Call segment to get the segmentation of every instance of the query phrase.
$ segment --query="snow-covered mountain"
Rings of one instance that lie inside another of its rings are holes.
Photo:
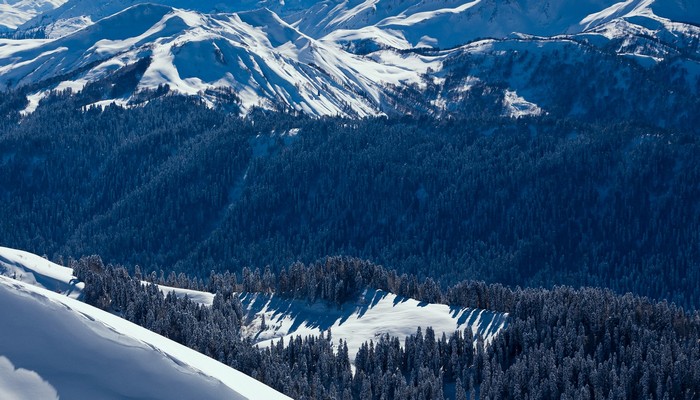
[[[281,14],[296,12],[307,9],[317,2],[313,0],[288,0],[284,1],[266,0],[241,0],[229,2],[218,0],[203,0],[199,1],[183,0],[161,0],[157,1],[141,0],[104,0],[100,1],[88,0],[53,0],[61,1],[60,6],[39,14],[25,22],[19,29],[26,30],[44,28],[48,36],[56,38],[67,34],[66,28],[72,25],[76,28],[86,27],[85,21],[97,21],[138,4],[155,3],[171,7],[196,11],[204,13],[216,13],[248,11],[263,8],[267,8]],[[64,29],[56,29],[60,27]]]
[[[3,0],[0,4],[0,31],[9,31],[14,30],[36,16],[55,9],[64,4],[67,0]]]
[[[505,38],[520,34],[547,37],[576,34],[620,19],[642,23],[643,19],[670,26],[672,20],[695,24],[700,23],[700,7],[697,2],[686,0],[629,0],[621,2],[606,0],[586,0],[582,1],[560,0],[476,0],[472,1],[456,0],[429,1],[363,0],[340,2],[320,2],[308,10],[288,16],[288,20],[298,26],[302,31],[315,37],[324,37],[336,41],[359,40],[371,40],[386,44],[399,44],[401,48],[428,47],[450,48],[468,43],[481,38]]]
[[[136,91],[156,88],[164,83],[177,92],[194,95],[222,87],[233,89],[245,110],[253,106],[272,108],[287,108],[315,115],[373,115],[381,112],[382,88],[386,85],[396,85],[406,82],[418,82],[430,63],[425,63],[408,68],[383,64],[345,52],[306,36],[266,9],[234,14],[209,15],[152,4],[142,4],[127,9],[76,32],[55,40],[3,41],[0,45],[0,85],[12,87],[46,82],[71,81],[70,87],[81,89],[81,84],[106,78],[116,71],[146,58],[148,65],[140,74]]]
[[[201,96],[213,104],[223,97],[236,100],[242,112],[257,107],[319,115],[363,116],[412,113],[442,115],[469,108],[477,86],[496,112],[513,117],[560,112],[559,116],[594,116],[597,108],[610,109],[613,104],[595,105],[606,100],[608,92],[641,85],[655,104],[696,97],[700,70],[700,4],[689,0],[584,0],[471,0],[347,0],[269,2],[260,0],[236,2],[169,0],[156,4],[124,0],[102,1],[71,0],[36,17],[25,26],[43,30],[50,39],[0,40],[0,86],[10,88],[31,88],[29,113],[48,89],[82,89],[90,83],[102,81],[103,94],[92,102],[128,104],[140,93],[166,85],[174,92]],[[599,65],[596,93],[590,94],[586,87],[571,88],[573,98],[568,109],[546,95],[552,86],[537,68],[541,60],[559,62],[559,71],[577,65]],[[651,73],[658,82],[648,83],[647,72],[660,65],[674,70]],[[636,105],[621,109],[624,116],[647,113]],[[673,104],[659,111],[662,115],[673,112]],[[672,86],[682,81],[682,90]]]
[[[69,268],[61,267],[35,255],[0,247],[0,322],[0,399],[28,399],[89,398],[112,399],[135,398],[169,399],[178,398],[242,399],[249,398],[283,399],[287,397],[243,374],[204,355],[122,319],[72,298],[75,292],[62,292],[61,284],[74,279]],[[81,284],[73,286],[78,290]]]

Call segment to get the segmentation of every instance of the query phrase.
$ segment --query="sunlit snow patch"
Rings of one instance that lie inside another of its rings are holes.
[[[310,335],[315,336],[330,330],[334,344],[340,339],[347,343],[350,357],[352,361],[363,342],[377,339],[384,334],[404,340],[407,336],[415,334],[418,327],[424,329],[431,326],[438,338],[443,334],[449,335],[459,330],[470,329],[475,337],[480,334],[488,344],[507,324],[508,314],[485,310],[456,307],[440,304],[432,304],[378,290],[367,290],[357,301],[345,303],[339,307],[322,301],[310,305],[305,300],[291,300],[268,294],[241,294],[241,301],[251,322],[247,326],[246,334],[257,342],[260,347],[265,347],[283,337],[287,344],[292,337]],[[261,326],[264,314],[265,326]]]
[[[526,100],[514,91],[506,90],[504,94],[503,104],[504,108],[504,115],[513,118],[519,118],[525,116],[538,116],[544,113],[540,107],[533,103]]]
[[[17,280],[23,282],[63,294],[72,298],[79,298],[84,288],[84,283],[78,282],[71,268],[64,267],[54,263],[44,258],[28,252],[2,247],[0,247],[0,275],[8,276]]]
[[[208,292],[186,289],[177,288],[164,285],[156,285],[161,292],[166,295],[172,292],[179,298],[184,298],[186,297],[190,300],[201,305],[212,306],[214,298],[214,294]],[[146,281],[142,281],[142,285],[148,285],[152,283]]]

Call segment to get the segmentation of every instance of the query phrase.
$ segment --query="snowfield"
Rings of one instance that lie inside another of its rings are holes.
[[[37,16],[57,8],[66,2],[66,0],[4,0],[0,5],[0,30],[14,30],[28,21]]]
[[[207,306],[212,306],[214,299],[214,294],[207,292],[185,289],[177,288],[164,285],[156,285],[161,292],[162,292],[164,296],[170,293],[170,292],[174,292],[178,298],[182,298],[186,297],[190,300],[196,303]],[[142,284],[147,285],[151,283],[147,281],[143,281]]]
[[[267,108],[287,108],[312,115],[338,115],[363,117],[382,114],[383,87],[421,82],[420,75],[438,65],[415,58],[407,65],[406,60],[380,64],[370,59],[343,51],[333,44],[316,40],[302,33],[266,9],[230,14],[205,14],[153,4],[141,4],[126,9],[71,34],[50,41],[5,41],[5,46],[0,45],[0,85],[24,85],[41,82],[53,77],[69,75],[69,81],[93,81],[105,78],[116,71],[145,58],[150,60],[148,67],[138,79],[137,91],[156,88],[165,83],[175,92],[212,99],[205,94],[208,90],[230,87],[239,98],[243,113],[255,105]]]

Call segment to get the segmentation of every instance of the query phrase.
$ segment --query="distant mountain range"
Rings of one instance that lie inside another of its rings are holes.
[[[281,2],[247,1],[230,4],[212,1],[196,2],[173,0],[157,4],[134,1],[67,1],[3,4],[15,11],[5,13],[1,23],[11,30],[5,36],[19,38],[0,40],[0,86],[8,89],[23,88],[30,97],[29,113],[49,89],[78,91],[91,83],[102,81],[120,90],[103,90],[94,103],[134,104],[144,92],[166,86],[170,91],[201,96],[213,105],[225,99],[245,112],[255,107],[318,115],[362,116],[404,114],[449,115],[473,108],[474,100],[481,100],[486,112],[512,116],[552,114],[561,117],[601,118],[614,107],[614,118],[630,119],[646,115],[653,124],[690,124],[684,116],[661,117],[696,101],[700,71],[700,4],[689,0],[633,0],[617,3],[611,0],[561,1],[538,0],[496,1],[308,1]],[[11,17],[23,11],[24,21]]]

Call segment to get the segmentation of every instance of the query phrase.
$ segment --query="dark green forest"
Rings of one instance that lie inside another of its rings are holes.
[[[226,109],[209,108],[193,97],[163,96],[128,109],[85,107],[87,94],[53,93],[30,115],[20,119],[18,112],[27,103],[21,93],[3,96],[0,140],[0,235],[4,246],[24,249],[54,259],[99,254],[106,262],[206,277],[213,271],[241,272],[244,267],[269,267],[275,272],[295,261],[308,263],[329,255],[357,256],[421,278],[430,277],[445,287],[467,278],[514,287],[593,286],[671,301],[690,310],[700,305],[700,176],[699,137],[696,131],[635,125],[630,123],[601,124],[548,117],[512,119],[498,117],[428,118],[313,119],[258,110],[241,119]]]
[[[307,265],[296,263],[275,273],[245,270],[242,275],[212,273],[206,284],[182,274],[164,280],[155,273],[143,277],[139,270],[132,276],[123,266],[105,266],[99,257],[92,256],[68,263],[85,285],[84,300],[230,365],[296,399],[388,400],[393,399],[573,399],[696,399],[700,393],[700,313],[690,314],[667,302],[657,302],[628,294],[622,297],[607,290],[591,288],[576,290],[569,288],[512,290],[500,285],[464,280],[442,292],[431,279],[422,280],[357,259],[336,257]],[[249,340],[240,338],[245,317],[239,295],[251,291],[276,293],[283,297],[307,299],[310,304],[321,301],[340,305],[345,298],[354,298],[365,288],[377,288],[426,301],[461,307],[474,307],[509,313],[509,325],[487,346],[480,336],[473,337],[471,329],[439,336],[428,326],[402,341],[385,335],[363,344],[354,360],[349,359],[347,344],[332,338],[332,332],[274,343],[270,347],[259,349]],[[212,307],[200,305],[171,293],[165,296],[155,285],[141,283],[146,278],[154,282],[207,290],[216,293]]]

